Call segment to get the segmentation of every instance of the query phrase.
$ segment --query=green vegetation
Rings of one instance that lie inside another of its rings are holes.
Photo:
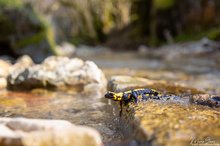
[[[20,54],[27,53],[26,49],[31,51],[29,52],[34,52],[35,49],[42,53],[43,55],[47,56],[51,54],[58,55],[59,53],[57,49],[56,51],[56,43],[55,41],[53,29],[50,23],[38,12],[30,5],[22,3],[24,1],[16,0],[0,0],[0,44],[6,48],[7,48],[9,52],[13,52],[16,54]]]
[[[17,41],[13,46],[14,48],[18,49],[22,49],[22,48],[31,44],[36,44],[43,40],[45,37],[45,32],[43,31],[41,32],[37,32],[39,33],[33,34],[33,35],[22,39]]]
[[[55,35],[53,29],[49,22],[46,21],[43,16],[39,14],[35,11],[33,11],[33,13],[38,20],[39,18],[40,23],[42,26],[42,31],[43,35],[41,39],[43,40],[44,39],[48,42],[49,48],[47,49],[51,51],[51,53],[53,53],[55,55],[59,55],[58,51],[56,50],[56,46],[55,37],[54,39]]]
[[[13,8],[19,8],[23,6],[23,2],[20,0],[0,0],[0,7],[5,7],[5,6]]]
[[[220,4],[217,0],[213,0],[213,4],[210,4],[208,0],[195,1],[191,0],[186,1],[166,0],[111,0],[107,1],[99,0],[85,0],[81,1],[63,0],[56,1],[53,5],[45,5],[48,3],[43,0],[34,1],[24,0],[0,0],[0,8],[5,6],[17,9],[20,11],[27,7],[26,2],[36,9],[36,13],[33,9],[24,13],[26,13],[22,18],[27,16],[29,20],[37,23],[37,26],[29,26],[36,30],[36,35],[33,33],[23,35],[15,39],[16,46],[20,48],[28,44],[36,44],[43,41],[47,42],[49,46],[49,50],[55,54],[59,53],[55,49],[56,44],[54,38],[54,34],[53,29],[49,23],[44,19],[43,15],[52,16],[54,23],[58,29],[56,32],[56,38],[59,42],[65,40],[69,41],[77,45],[80,44],[90,44],[92,45],[101,43],[114,44],[111,46],[123,46],[120,44],[129,44],[131,47],[134,44],[146,44],[151,46],[155,46],[159,45],[167,40],[181,41],[194,40],[207,36],[211,39],[215,39],[219,37],[220,30],[219,29],[220,24],[218,20],[220,15],[216,8]],[[16,31],[16,30],[12,23],[5,23],[8,18],[4,18],[4,16],[0,14],[0,25],[5,27],[0,28],[0,32],[8,31],[8,34]],[[199,8],[198,12],[195,8]],[[0,35],[0,41],[2,38],[0,33]]]
[[[210,39],[214,40],[220,38],[220,28],[218,27],[214,28],[211,28],[207,30],[204,30],[200,32],[186,33],[180,35],[176,37],[175,38],[175,42],[183,42],[195,40],[198,40],[205,36],[209,38]]]
[[[209,31],[207,34],[208,38],[214,40],[219,39],[220,37],[220,27],[216,28],[214,28],[210,30]]]
[[[154,6],[155,8],[160,10],[165,9],[167,9],[171,7],[175,4],[175,0],[153,0],[154,4]]]
[[[47,28],[45,32],[45,35],[46,39],[49,44],[50,49],[49,47],[48,49],[55,55],[59,55],[59,53],[56,49],[56,44],[54,36],[55,36],[53,31],[51,27],[50,26],[48,27]]]

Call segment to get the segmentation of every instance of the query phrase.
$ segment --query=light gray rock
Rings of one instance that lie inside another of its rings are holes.
[[[78,126],[74,125],[67,121],[61,120],[49,120],[37,119],[15,118],[0,118],[0,145],[3,146],[18,146],[16,145],[23,146],[101,146],[102,144],[101,137],[97,131],[91,128],[83,126]]]
[[[24,70],[24,69],[33,65],[34,65],[34,63],[30,56],[26,55],[22,55],[24,56],[19,57],[16,61],[10,68],[9,73],[16,72],[18,70]]]
[[[14,71],[9,75],[8,80],[8,87],[11,89],[22,89],[45,88],[51,88],[61,89],[69,87],[77,87],[79,86],[83,88],[86,87],[86,90],[100,91],[106,88],[106,79],[103,73],[97,66],[94,62],[90,61],[84,61],[78,58],[70,59],[66,57],[56,57],[52,56],[44,60],[42,64],[33,65],[24,69]]]
[[[76,51],[76,47],[72,44],[67,42],[63,42],[61,45],[57,45],[56,48],[59,53],[59,55],[63,56],[67,56],[70,57],[74,55]]]
[[[9,73],[9,71],[11,64],[4,60],[0,59],[0,77],[7,77],[7,76]]]
[[[107,87],[109,91],[119,92],[122,91],[127,90],[131,88],[139,87],[143,87],[151,85],[155,83],[155,81],[144,78],[139,77],[125,76],[114,76],[109,80],[108,85],[108,87]],[[160,84],[160,81],[159,82]]]
[[[12,65],[12,64],[2,59],[0,59],[0,89],[2,89],[6,87],[7,86],[7,82],[6,78],[8,75],[10,71],[10,69]]]
[[[4,77],[0,78],[0,89],[5,89],[3,88],[7,87],[7,82],[6,78],[2,78]]]
[[[0,59],[0,77],[5,77],[5,78],[11,73],[9,72],[13,72],[17,70],[21,70],[26,68],[34,64],[33,60],[27,55],[23,55],[25,56],[22,56],[16,60],[18,61],[14,62],[16,63],[12,65],[10,62],[3,59]]]

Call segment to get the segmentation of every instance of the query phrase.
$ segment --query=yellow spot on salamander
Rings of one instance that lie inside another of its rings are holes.
[[[141,99],[142,97],[142,95],[138,95],[138,99]]]
[[[129,100],[131,96],[131,95],[129,93],[128,98]]]
[[[117,101],[121,101],[123,96],[123,93],[121,92],[117,93],[115,93],[114,98],[113,100]]]

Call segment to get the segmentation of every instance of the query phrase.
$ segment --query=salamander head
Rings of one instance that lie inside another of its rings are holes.
[[[117,101],[121,101],[123,96],[123,93],[121,92],[117,93],[113,92],[108,91],[110,92],[108,92],[105,94],[105,98],[107,98]]]
[[[115,93],[110,91],[109,91],[105,94],[105,98],[107,98],[111,99],[115,98]]]

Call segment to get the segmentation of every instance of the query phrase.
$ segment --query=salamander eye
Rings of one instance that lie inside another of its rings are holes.
[[[105,94],[105,98],[114,98],[114,94],[115,93],[109,92]]]

